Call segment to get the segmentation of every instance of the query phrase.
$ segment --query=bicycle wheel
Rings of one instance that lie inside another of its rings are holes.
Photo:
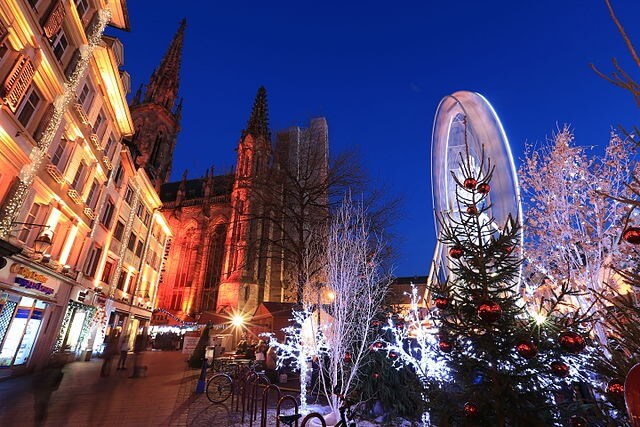
[[[225,374],[219,373],[210,378],[207,384],[206,391],[206,395],[209,400],[214,403],[222,403],[230,397],[232,393],[232,378]]]

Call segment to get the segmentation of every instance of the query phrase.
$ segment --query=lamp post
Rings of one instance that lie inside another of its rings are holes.
[[[52,244],[52,237],[44,230],[34,241],[34,245],[33,249],[36,254],[44,255],[49,248]]]

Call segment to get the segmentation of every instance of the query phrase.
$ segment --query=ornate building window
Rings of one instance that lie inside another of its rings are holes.
[[[196,237],[195,239],[196,232],[195,228],[189,228],[186,232],[183,238],[179,260],[180,258],[179,270],[177,275],[175,288],[191,287],[192,278],[193,278],[196,255]]]
[[[180,292],[174,292],[171,302],[171,309],[176,310],[181,310],[182,308],[182,291],[178,291]]]
[[[88,0],[74,0],[79,17],[82,18],[85,14],[89,7],[88,2]]]
[[[108,229],[110,225],[113,214],[115,207],[114,203],[110,200],[106,200],[105,206],[102,217],[101,218],[101,223]]]
[[[107,261],[104,267],[101,281],[108,284],[111,279],[114,265],[114,262],[111,261]]]
[[[93,98],[93,92],[89,82],[85,82],[82,87],[80,92],[78,95],[78,100],[85,110],[88,111],[91,105]]]
[[[77,169],[71,186],[79,192],[81,192],[83,186],[83,182],[84,174],[86,167],[85,163],[81,161]]]
[[[56,166],[59,171],[62,171],[64,168],[64,164],[60,164],[64,154],[67,146],[67,142],[66,138],[60,138],[60,139],[56,147],[53,155],[51,158],[51,163]]]
[[[93,247],[88,257],[84,272],[86,276],[92,277],[94,276],[99,262],[102,251],[102,248],[98,247]]]
[[[202,310],[207,311],[212,311],[216,309],[217,292],[221,277],[222,267],[224,256],[224,246],[226,235],[226,226],[222,224],[216,226],[210,238],[204,283],[204,288],[202,306]]]
[[[94,179],[87,195],[86,202],[86,203],[89,207],[94,208],[98,198],[96,197],[98,193],[99,183],[96,179]]]
[[[52,40],[51,44],[52,44],[53,51],[54,55],[58,61],[58,62],[62,63],[62,59],[66,50],[68,46],[68,41],[64,32],[62,28],[60,29]]]
[[[30,123],[43,99],[36,88],[32,86],[27,92],[22,105],[19,109],[17,118],[20,123],[26,128]]]
[[[124,223],[122,221],[118,220],[115,227],[113,235],[113,238],[120,242],[122,241],[122,239],[125,227]]]

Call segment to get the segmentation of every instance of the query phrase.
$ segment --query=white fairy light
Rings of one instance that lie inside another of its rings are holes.
[[[111,18],[111,12],[107,7],[98,12],[98,20],[88,36],[88,43],[79,48],[79,59],[73,72],[63,87],[63,93],[56,98],[53,104],[53,113],[40,139],[29,155],[30,163],[24,165],[18,175],[18,181],[8,196],[8,200],[3,207],[2,215],[0,219],[0,238],[6,238],[12,230],[12,225],[19,213],[36,176],[40,170],[47,152],[62,121],[65,112],[71,103],[75,101],[75,94],[80,83],[81,79],[87,68],[92,57],[94,49],[101,43],[104,30]]]
[[[434,329],[420,312],[418,290],[412,283],[410,309],[404,320],[405,326],[399,329],[390,318],[388,324],[383,329],[391,333],[394,339],[388,340],[381,339],[385,350],[390,357],[395,368],[400,369],[404,364],[412,367],[423,386],[427,386],[430,381],[442,383],[450,380],[450,370],[447,365],[447,361],[439,351]],[[422,415],[422,422],[424,426],[430,426],[429,413],[425,411]],[[423,393],[422,399],[428,399]]]
[[[294,324],[282,329],[286,337],[284,343],[279,343],[271,333],[260,334],[271,338],[270,344],[276,347],[279,353],[278,364],[278,368],[283,367],[286,361],[293,361],[294,365],[300,372],[300,409],[303,414],[307,411],[307,403],[306,396],[310,377],[310,373],[308,367],[308,361],[314,357],[320,357],[327,354],[328,345],[324,337],[324,333],[312,325],[312,312],[308,310],[292,311]]]

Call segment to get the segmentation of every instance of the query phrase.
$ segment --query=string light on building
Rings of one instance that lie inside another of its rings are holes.
[[[0,216],[0,238],[6,238],[12,230],[12,225],[20,211],[34,180],[41,168],[47,152],[62,121],[65,113],[70,104],[75,101],[75,94],[92,57],[94,50],[102,41],[102,36],[107,25],[111,19],[111,12],[109,8],[105,8],[98,11],[98,19],[88,35],[88,43],[79,47],[79,59],[70,77],[63,87],[63,93],[56,98],[53,104],[53,113],[40,139],[29,155],[30,163],[22,167],[18,176],[18,180],[9,194]]]
[[[123,243],[120,248],[118,260],[117,261],[116,270],[113,276],[111,285],[109,289],[109,297],[113,298],[117,284],[122,273],[123,261],[126,255],[127,246],[126,242],[128,242],[130,237],[134,222],[136,213],[140,199],[140,187],[132,182],[132,185],[135,185],[134,190],[134,194],[124,231],[122,241]]]

